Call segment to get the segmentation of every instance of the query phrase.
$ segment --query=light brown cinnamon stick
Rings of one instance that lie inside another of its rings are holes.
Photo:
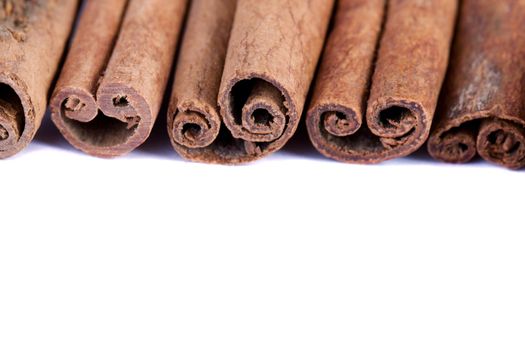
[[[75,147],[89,154],[102,157],[111,157],[126,154],[142,144],[149,136],[161,104],[186,7],[186,0],[110,0],[106,1],[88,1],[70,52],[51,102],[52,119],[66,139]]]
[[[500,1],[482,0],[464,0],[461,7],[460,18],[449,71],[437,119],[428,143],[429,153],[436,159],[456,163],[463,163],[471,160],[478,154],[486,160],[512,169],[525,167],[525,89],[523,77],[525,73],[525,33],[522,26],[525,21],[525,1],[504,0]]]
[[[385,2],[377,0],[340,0],[335,21],[324,55],[307,117],[307,125],[310,137],[315,147],[326,156],[342,161],[354,163],[375,163],[410,154],[420,147],[428,137],[439,94],[446,70],[457,10],[457,0],[394,0],[388,1],[383,33],[381,38],[374,71],[370,81],[374,59],[374,50],[380,31]]]
[[[220,147],[214,154],[202,160],[211,162],[236,163],[251,161],[262,157],[281,148],[295,132],[303,109],[306,97],[323,44],[333,5],[333,0],[291,0],[287,1],[275,0],[239,0],[238,2],[218,97],[222,120],[228,131],[218,138]]]
[[[221,123],[222,123],[218,108],[217,97],[226,56],[226,52],[236,6],[236,0],[193,0],[190,9],[177,64],[173,89],[168,112],[168,131],[172,144],[178,153],[187,159],[205,162],[228,162],[228,159],[236,159],[241,151],[229,137],[229,142],[225,143],[221,142],[230,135],[223,126],[220,139]]]
[[[26,1],[20,0],[0,0],[0,158],[5,158],[13,155],[25,148],[33,138],[40,125],[46,109],[48,91],[60,62],[67,39],[74,21],[78,4],[77,0],[57,0],[53,1],[37,0]]]

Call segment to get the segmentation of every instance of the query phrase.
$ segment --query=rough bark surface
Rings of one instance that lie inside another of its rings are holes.
[[[512,169],[525,167],[525,32],[522,27],[525,20],[525,0],[504,0],[500,1],[482,0],[464,0],[462,4],[459,23],[448,75],[440,105],[437,119],[428,143],[429,153],[437,159],[454,163],[462,163],[470,161],[478,154],[486,160]]]
[[[78,2],[74,0],[30,0],[26,1],[18,0],[2,0],[0,4],[0,139],[0,158],[4,158],[14,155],[26,147],[33,138],[40,125],[46,109],[48,91],[58,68],[66,42],[71,30],[77,10]]]
[[[255,160],[278,150],[286,143],[296,130],[304,107],[305,101],[323,45],[333,6],[333,0],[284,0],[239,0],[236,12],[218,96],[218,100],[223,123],[226,129],[218,138],[219,147],[214,154],[209,154],[205,161],[223,163],[239,163]]]
[[[88,1],[70,52],[51,101],[52,119],[66,139],[75,147],[89,154],[102,157],[111,157],[123,155],[133,150],[145,141],[149,135],[159,111],[174,56],[178,38],[186,7],[186,0],[107,0],[103,1]]]
[[[227,133],[223,126],[220,138],[222,120],[218,109],[217,98],[236,6],[236,0],[194,0],[191,5],[179,55],[168,113],[168,132],[172,144],[179,154],[188,159],[197,161],[212,162],[216,159],[236,158],[235,144],[229,146],[221,143],[223,134]]]
[[[392,0],[387,2],[378,0],[341,0],[338,5],[334,27],[330,35],[318,76],[307,118],[307,125],[310,137],[315,147],[326,156],[342,161],[354,163],[375,163],[410,154],[419,148],[428,137],[440,90],[445,76],[457,10],[457,0]],[[375,48],[381,32],[377,59],[374,66]],[[385,21],[381,30],[383,16]]]

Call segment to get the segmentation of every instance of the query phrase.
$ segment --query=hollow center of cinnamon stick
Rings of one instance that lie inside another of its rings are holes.
[[[270,128],[274,120],[274,118],[267,110],[263,109],[257,109],[253,112],[252,116],[253,122],[258,125],[261,126]]]
[[[10,86],[6,84],[0,84],[0,142],[8,142],[13,143],[18,141],[24,130],[24,110],[20,98]]]
[[[80,111],[85,107],[85,103],[82,102],[79,97],[75,96],[71,96],[66,100],[65,104],[65,108],[66,112],[76,112]]]
[[[199,137],[202,133],[202,129],[200,125],[193,123],[186,123],[185,125],[184,123],[182,130],[182,134],[187,138],[194,141],[199,138]]]
[[[8,131],[6,130],[4,126],[0,125],[0,141],[3,141],[7,139],[9,135]]]
[[[135,133],[138,123],[134,122],[132,117],[126,122],[107,116],[100,112],[93,120],[87,122],[83,122],[65,117],[63,119],[66,124],[79,139],[88,144],[98,147],[110,147],[124,144]]]
[[[521,144],[514,136],[512,133],[508,133],[503,130],[496,130],[488,135],[488,140],[489,144],[493,147],[493,152],[497,152],[497,150],[503,151],[502,154],[512,155],[520,148]]]
[[[353,134],[359,129],[360,125],[359,121],[356,120],[355,113],[346,113],[341,111],[335,110],[328,110],[322,114],[321,119],[325,130],[332,135],[341,137],[348,136]]]
[[[212,143],[217,136],[218,131],[213,126],[213,118],[208,114],[201,112],[186,110],[188,111],[179,111],[175,114],[172,129],[170,131],[174,141],[181,145],[191,148],[200,148],[205,147]]]
[[[239,81],[232,90],[232,106],[234,121],[243,130],[242,138],[248,139],[252,141],[261,141],[270,142],[280,137],[284,131],[287,121],[285,103],[285,99],[280,90],[272,84],[262,79],[256,78]]]
[[[120,95],[118,96],[113,98],[113,105],[116,107],[125,107],[129,106],[129,102],[127,96],[120,96]]]
[[[388,130],[397,130],[397,132],[404,134],[414,127],[417,121],[413,113],[407,108],[399,106],[392,106],[382,110],[380,113],[379,118],[380,125],[384,128]]]

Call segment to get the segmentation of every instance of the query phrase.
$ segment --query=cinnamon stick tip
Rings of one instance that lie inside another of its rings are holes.
[[[222,82],[219,94],[219,105],[224,124],[230,131],[234,138],[242,139],[251,142],[261,142],[272,143],[271,147],[264,148],[268,152],[275,151],[283,145],[295,131],[299,118],[299,114],[296,104],[288,90],[277,81],[263,74],[252,73],[244,74],[236,73],[233,78]],[[250,145],[249,149],[254,150]]]
[[[487,119],[482,122],[477,139],[477,146],[478,152],[482,158],[490,162],[512,169],[518,169],[525,166],[525,129],[522,127],[509,121],[497,119]]]
[[[143,96],[136,90],[132,87],[121,83],[112,83],[99,86],[96,96],[99,108],[103,113],[124,122],[135,121],[139,118],[142,123],[151,124],[153,121],[152,112],[149,105]]]
[[[334,136],[342,137],[351,135],[358,131],[362,124],[362,115],[358,113],[354,110],[345,106],[337,104],[322,104],[311,108],[307,113],[307,123],[311,123],[310,130],[317,134],[322,130]]]
[[[390,137],[392,138],[405,136],[419,127],[425,129],[427,126],[424,109],[419,103],[411,101],[390,99],[387,101],[378,101],[369,108],[367,115],[367,122],[369,127],[372,132],[383,137]]]
[[[64,117],[72,120],[76,120],[82,122],[88,122],[93,120],[97,115],[98,107],[91,93],[82,89],[67,86],[69,87],[61,87],[56,89],[50,101],[50,106],[52,119],[55,121],[60,117]]]
[[[218,136],[220,127],[220,123],[217,122],[218,116],[214,118],[208,113],[186,110],[176,110],[173,115],[173,120],[168,126],[170,135],[173,141],[185,147],[192,148],[201,148],[209,146]]]
[[[26,147],[33,138],[40,122],[35,116],[35,109],[28,94],[27,89],[22,80],[12,74],[0,74],[0,159],[4,159],[14,155]]]
[[[475,140],[458,135],[456,136],[449,136],[439,140],[432,138],[427,142],[427,149],[430,155],[435,159],[443,162],[461,164],[471,161],[477,155]]]
[[[135,90],[120,84],[113,84],[109,86],[99,87],[96,101],[91,92],[82,89],[67,86],[58,88],[51,99],[51,117],[53,122],[72,146],[90,155],[102,158],[111,158],[124,155],[130,152],[146,140],[149,134],[153,121],[149,112],[149,107],[145,101]]]

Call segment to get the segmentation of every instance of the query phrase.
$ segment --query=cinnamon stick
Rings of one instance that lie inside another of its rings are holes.
[[[214,58],[199,57],[210,61],[192,64],[195,69],[211,71],[209,80],[192,80],[184,76],[176,78],[174,99],[172,105],[177,106],[178,114],[173,107],[169,115],[175,115],[174,120],[179,119],[184,108],[178,86],[185,86],[191,91],[202,88],[206,90],[206,99],[195,94],[191,97],[194,105],[208,105],[209,115],[215,114],[215,117],[207,117],[208,126],[200,122],[203,112],[183,115],[186,123],[178,124],[174,122],[169,125],[175,148],[185,157],[193,160],[215,163],[241,163],[255,160],[281,148],[295,132],[303,109],[306,97],[323,44],[333,5],[333,0],[292,1],[268,0],[238,0],[220,86],[217,91],[217,79],[220,75],[221,68],[211,69],[221,61],[226,34],[222,33],[216,43],[210,40],[210,29],[221,23],[229,23],[229,15],[214,16],[209,10],[208,23],[200,23],[207,39],[199,38],[197,27],[190,19],[187,35],[193,37],[195,45],[185,45],[181,54],[183,64],[187,57],[195,57],[200,45],[206,46],[206,51],[212,50],[218,54]],[[223,124],[217,133],[218,112],[212,105],[219,99],[220,115]],[[181,132],[193,140],[182,140]],[[207,10],[202,8],[199,12],[203,13]],[[202,72],[195,75],[203,77]]]
[[[102,157],[111,157],[125,154],[133,150],[146,140],[151,131],[162,101],[186,7],[186,0],[107,0],[103,1],[88,1],[51,102],[52,119],[66,139],[75,147],[91,155]]]
[[[525,72],[525,33],[522,27],[525,20],[525,1],[504,0],[500,1],[482,0],[464,0],[461,7],[460,18],[455,42],[452,54],[451,65],[440,104],[438,116],[428,143],[429,153],[436,159],[456,163],[463,163],[471,160],[478,154],[486,160],[513,169],[525,167],[525,106],[523,76]]]
[[[375,47],[380,35],[382,19],[385,11],[385,1],[375,0],[341,0],[338,5],[334,26],[329,38],[316,83],[307,117],[307,126],[312,143],[325,156],[341,161],[353,163],[375,163],[410,154],[419,148],[428,137],[440,90],[446,71],[457,8],[457,0],[392,0],[387,3],[383,30],[373,73]]]
[[[193,0],[190,8],[177,64],[172,94],[168,111],[168,133],[173,146],[177,152],[187,159],[205,162],[223,162],[234,161],[242,151],[230,137],[227,142],[221,142],[228,136],[228,131],[224,130],[218,108],[217,98],[237,1],[233,0]],[[218,136],[222,128],[221,137]]]
[[[78,4],[77,0],[57,0],[53,1],[37,0],[26,1],[22,0],[0,0],[0,158],[6,158],[19,152],[31,142],[42,121],[46,108],[48,91],[60,62],[63,51],[74,21]]]

